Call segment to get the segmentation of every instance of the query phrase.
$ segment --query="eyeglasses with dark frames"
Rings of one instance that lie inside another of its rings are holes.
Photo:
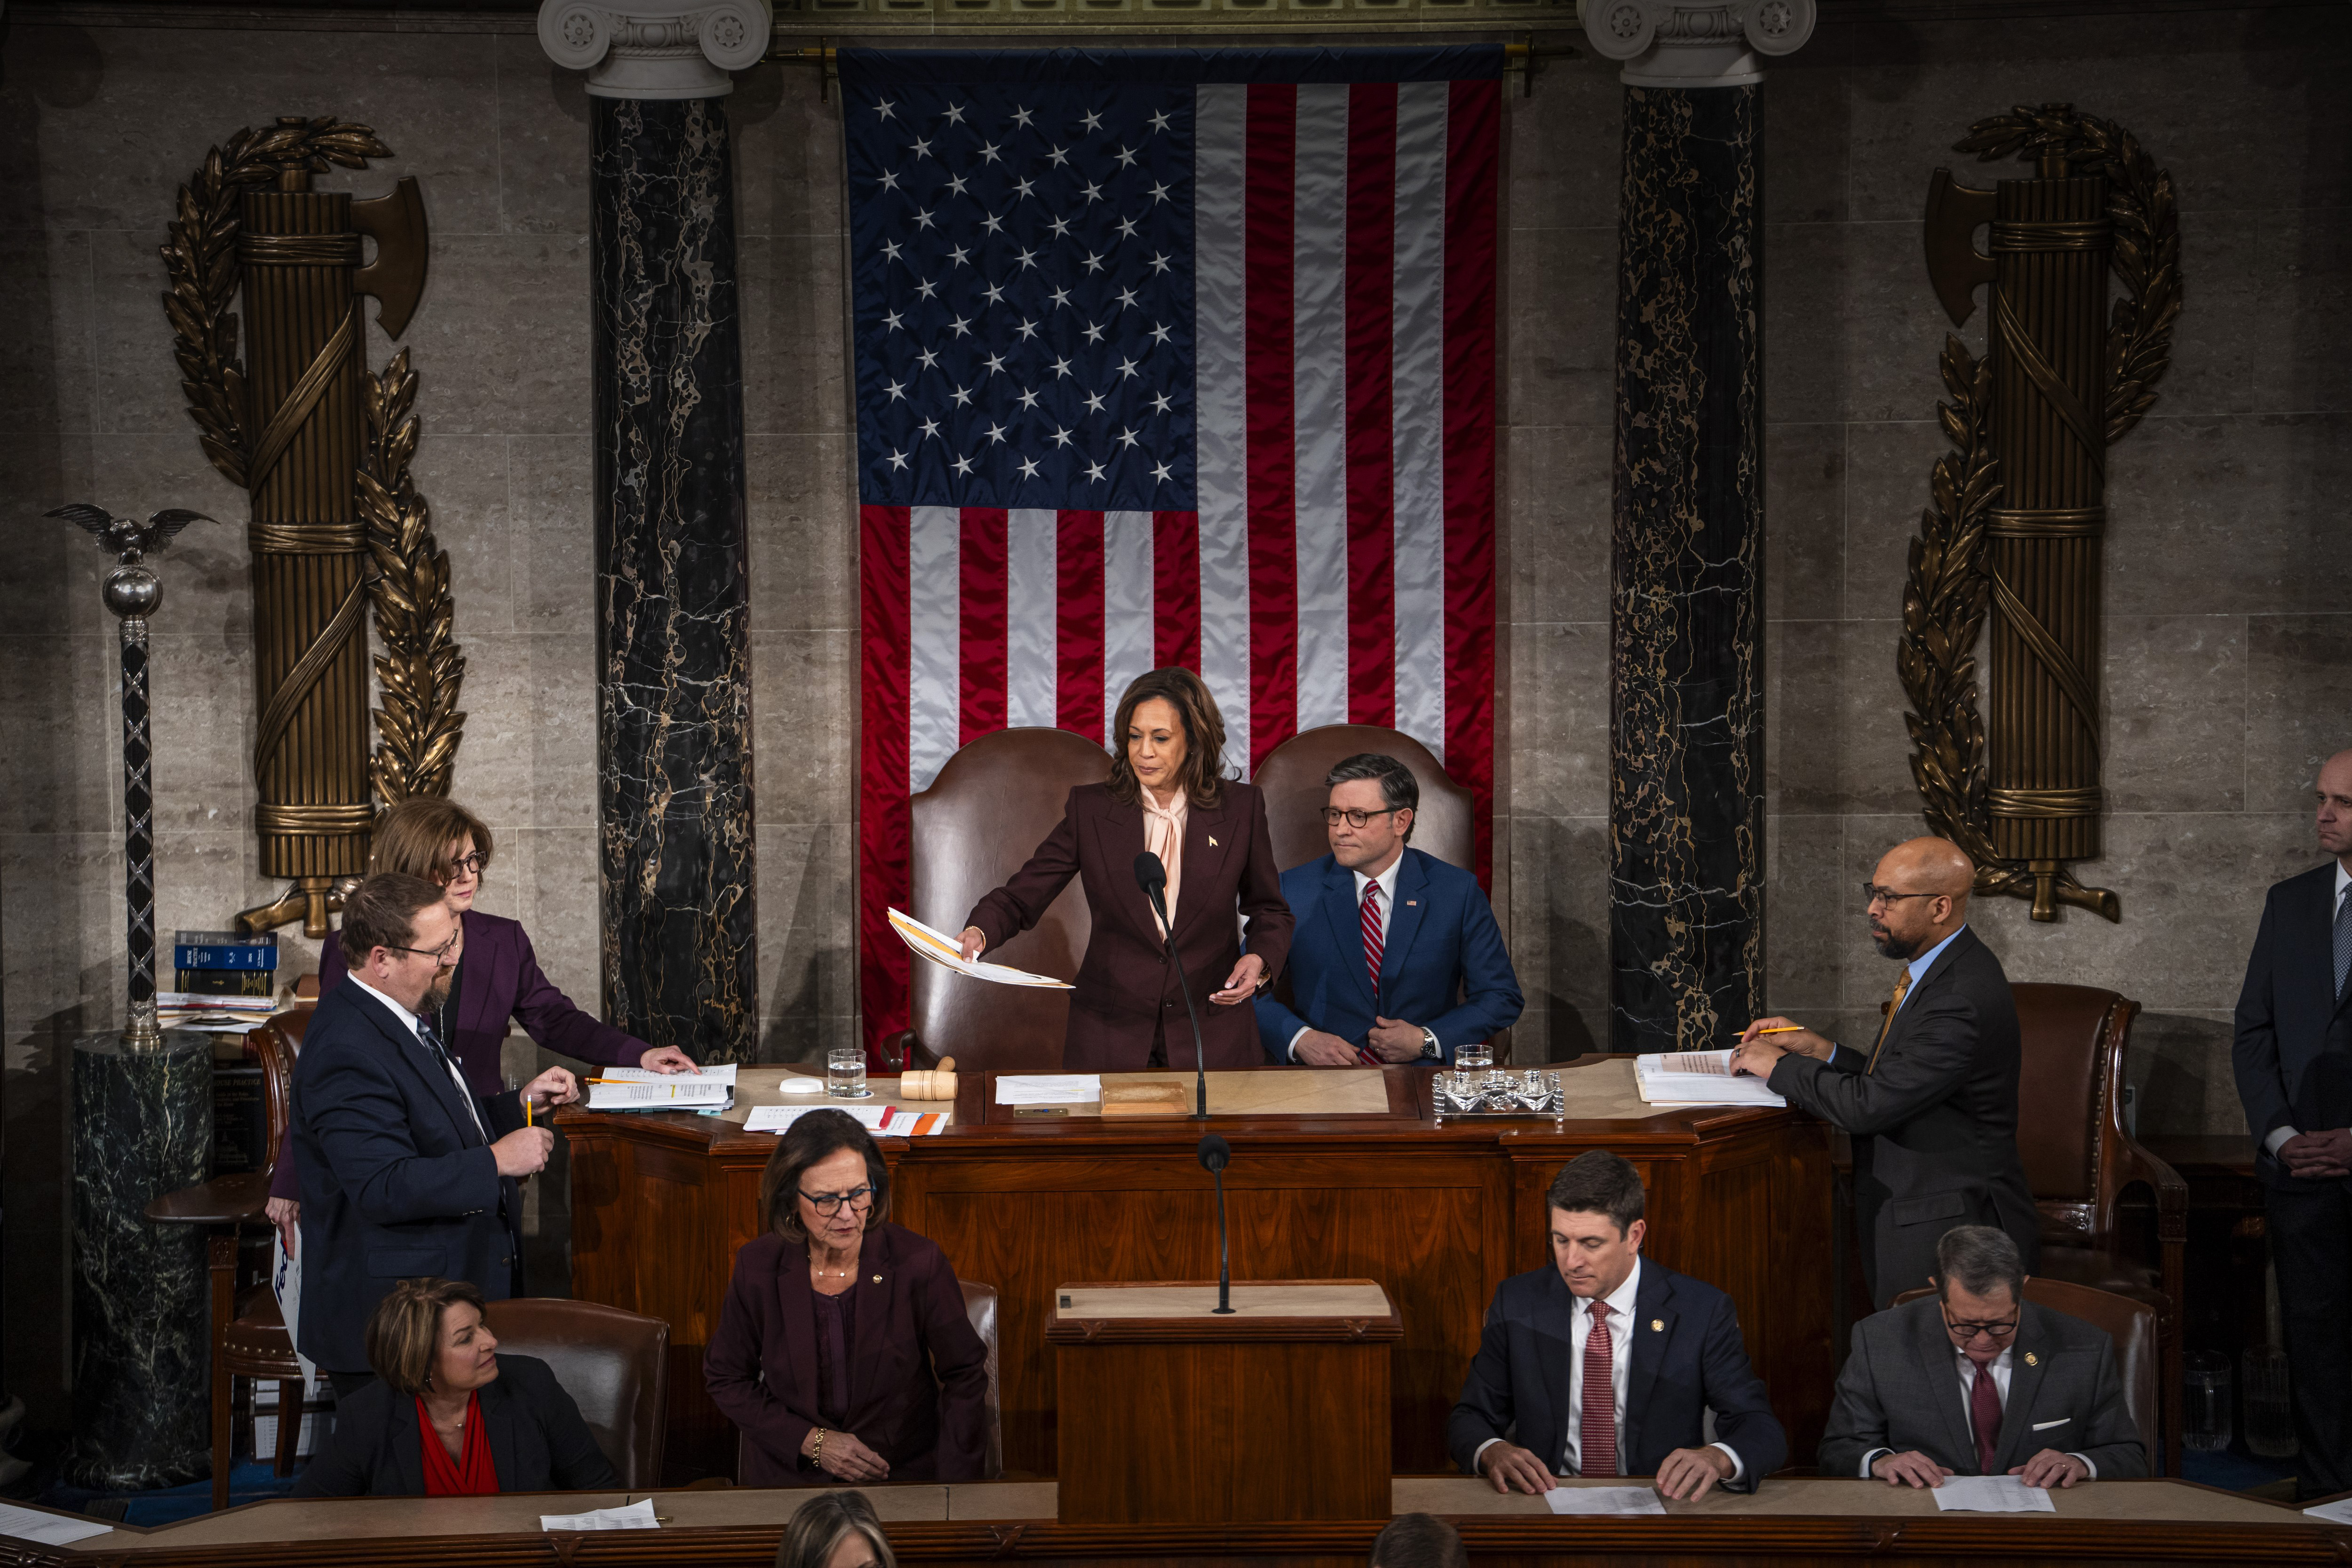
[[[1950,1316],[1948,1303],[1939,1300],[1939,1308],[1948,1330],[1963,1343],[1974,1340],[1979,1333],[1986,1334],[1997,1342],[2007,1339],[2014,1333],[2019,1325],[2018,1318],[2002,1321],[1969,1321],[1955,1320]]]
[[[812,1205],[820,1215],[830,1216],[838,1213],[845,1202],[854,1208],[870,1207],[874,1200],[874,1187],[868,1184],[841,1193],[814,1194],[799,1189],[799,1195]]]
[[[461,875],[479,875],[487,862],[487,858],[481,851],[476,850],[463,857],[454,857],[444,863],[444,868],[452,879]]]
[[[1391,815],[1397,811],[1409,808],[1382,808],[1372,811],[1333,808],[1326,806],[1320,813],[1328,826],[1336,826],[1343,817],[1350,826],[1360,829],[1367,826],[1371,818],[1383,815]]]
[[[1882,902],[1891,903],[1908,899],[1933,898],[1942,895],[1932,892],[1902,892],[1882,887],[1865,880],[1861,889],[1865,900],[1865,908]]]
[[[446,966],[450,963],[449,954],[457,948],[462,939],[462,931],[436,948],[429,950],[390,944],[383,944],[387,951],[412,953],[431,958],[438,964]]]

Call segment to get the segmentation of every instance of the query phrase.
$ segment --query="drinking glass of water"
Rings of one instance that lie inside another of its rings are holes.
[[[827,1048],[827,1094],[831,1097],[851,1099],[871,1098],[871,1091],[866,1085],[865,1059],[862,1044],[835,1044]]]
[[[1483,1040],[1473,1043],[1464,1043],[1456,1048],[1455,1064],[1458,1069],[1465,1074],[1484,1075],[1493,1066],[1493,1053],[1491,1042]]]

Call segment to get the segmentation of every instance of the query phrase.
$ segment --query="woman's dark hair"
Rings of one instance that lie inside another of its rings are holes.
[[[1371,1568],[1467,1568],[1469,1559],[1460,1535],[1453,1526],[1425,1512],[1397,1515],[1374,1541],[1370,1560]]]
[[[414,920],[417,913],[444,900],[442,886],[421,878],[395,871],[378,871],[357,883],[344,897],[339,941],[348,968],[359,971],[375,947],[404,948],[414,941]]]
[[[1639,1173],[1628,1161],[1607,1150],[1589,1150],[1564,1165],[1547,1192],[1547,1207],[1574,1213],[1598,1213],[1606,1215],[1623,1237],[1632,1224],[1643,1216],[1645,1203],[1643,1187]]]
[[[363,1342],[368,1363],[380,1380],[397,1394],[420,1396],[430,1388],[433,1370],[437,1360],[443,1315],[449,1307],[461,1303],[471,1305],[479,1313],[487,1311],[484,1296],[475,1285],[463,1279],[422,1278],[399,1280],[376,1306],[365,1328]]]
[[[1111,732],[1113,763],[1108,785],[1114,799],[1125,805],[1135,805],[1141,792],[1128,755],[1128,734],[1136,709],[1148,700],[1163,699],[1176,710],[1185,736],[1186,753],[1176,777],[1191,805],[1207,810],[1221,804],[1225,730],[1215,700],[1195,672],[1174,666],[1150,671],[1135,679],[1127,688],[1117,708]]]
[[[844,1540],[853,1533],[863,1535],[881,1568],[896,1568],[896,1559],[871,1504],[861,1491],[851,1490],[821,1494],[803,1503],[793,1515],[780,1542],[775,1568],[823,1568]]]
[[[794,1242],[805,1242],[808,1237],[799,1219],[796,1202],[804,1173],[813,1165],[843,1150],[856,1151],[865,1160],[874,1199],[865,1225],[869,1230],[887,1217],[891,1176],[874,1139],[856,1119],[837,1109],[824,1108],[801,1115],[780,1138],[761,1178],[761,1204],[771,1228]]]

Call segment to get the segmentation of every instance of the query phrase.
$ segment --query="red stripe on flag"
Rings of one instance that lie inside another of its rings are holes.
[[[1154,575],[1155,664],[1160,668],[1178,667],[1197,672],[1200,668],[1202,604],[1198,513],[1190,511],[1162,511],[1154,513]]]
[[[878,1047],[886,1035],[908,1027],[907,1003],[909,953],[888,926],[887,910],[909,900],[909,510],[869,505],[861,507],[861,762],[859,901],[862,946],[860,988],[868,1058],[878,1064]]]
[[[1290,84],[1264,84],[1248,89],[1244,151],[1244,405],[1250,567],[1251,766],[1253,773],[1268,752],[1297,730],[1296,428],[1294,379],[1294,290],[1297,88]]]
[[[1057,674],[1056,708],[1058,726],[1102,743],[1108,728],[1104,707],[1105,607],[1104,517],[1102,512],[1065,510],[1057,512]]]
[[[1007,726],[1008,641],[1007,512],[1001,509],[966,508],[960,513],[960,743],[964,744]]]
[[[1486,80],[1450,83],[1444,273],[1444,468],[1446,641],[1446,767],[1473,794],[1476,844],[1475,868],[1483,886],[1490,881],[1495,707],[1495,451],[1499,82]]]
[[[1396,718],[1393,559],[1393,415],[1397,94],[1394,84],[1367,83],[1350,88],[1345,292],[1346,313],[1348,605],[1350,721],[1392,727]]]

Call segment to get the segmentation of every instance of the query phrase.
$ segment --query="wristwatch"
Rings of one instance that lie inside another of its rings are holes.
[[[1423,1040],[1421,1060],[1443,1060],[1443,1049],[1433,1029],[1425,1027],[1421,1030]]]

